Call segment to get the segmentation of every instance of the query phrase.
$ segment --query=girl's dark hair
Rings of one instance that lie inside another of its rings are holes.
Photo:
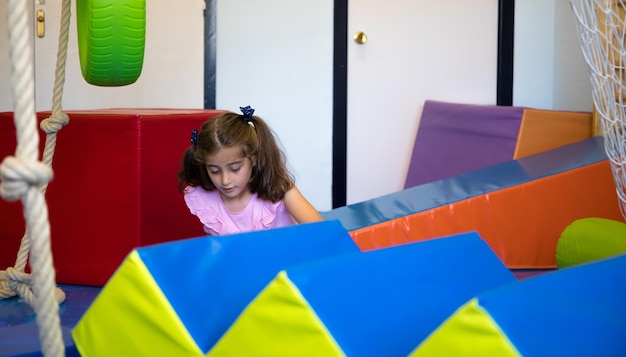
[[[178,172],[179,190],[183,192],[186,185],[191,186],[199,186],[206,190],[211,191],[216,189],[208,175],[206,167],[206,159],[208,155],[213,155],[223,148],[241,147],[242,156],[250,159],[253,167],[251,180],[249,186],[252,193],[256,193],[259,198],[276,202],[283,199],[286,191],[292,188],[294,180],[286,165],[286,159],[276,140],[274,133],[260,117],[253,116],[250,121],[254,126],[244,119],[243,115],[228,112],[206,121],[203,125],[198,136],[197,146],[191,145],[185,152],[182,158],[182,169]]]

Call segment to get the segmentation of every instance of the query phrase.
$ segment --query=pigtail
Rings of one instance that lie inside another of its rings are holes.
[[[185,152],[182,157],[181,164],[182,168],[178,173],[178,187],[180,192],[184,192],[186,186],[199,186],[201,182],[201,169],[195,159],[195,147],[191,146]]]
[[[257,139],[257,149],[255,161],[256,165],[250,185],[252,192],[256,192],[260,198],[276,202],[283,199],[286,192],[293,187],[294,183],[293,177],[287,169],[285,155],[278,145],[276,138],[273,132],[265,122],[258,117],[254,116],[251,121],[254,125]]]
[[[204,164],[202,160],[199,158],[198,147],[193,145],[187,149],[183,155],[181,162],[182,169],[178,172],[178,185],[179,191],[184,193],[186,185],[192,187],[199,186],[208,191],[214,190],[215,188],[209,177]]]

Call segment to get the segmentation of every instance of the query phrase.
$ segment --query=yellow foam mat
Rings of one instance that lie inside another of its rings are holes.
[[[491,357],[495,356],[502,357],[517,357],[521,356],[489,314],[480,307],[476,297],[460,308],[415,349],[409,356],[413,357],[434,356],[456,356]]]
[[[72,336],[79,352],[83,357],[108,356],[204,356],[156,283],[137,252],[133,251],[128,256],[86,312],[72,332]]]
[[[295,285],[291,281],[283,270],[276,277],[248,306],[213,348],[206,356],[271,356],[275,357],[308,356],[323,356],[328,357],[345,355],[337,343]]]

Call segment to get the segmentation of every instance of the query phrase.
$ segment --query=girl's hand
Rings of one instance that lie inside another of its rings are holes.
[[[308,202],[295,185],[290,190],[285,193],[284,203],[287,211],[294,219],[298,223],[305,223],[322,221],[323,219],[319,212]]]

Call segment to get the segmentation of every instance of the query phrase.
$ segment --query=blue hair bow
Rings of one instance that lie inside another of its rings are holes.
[[[192,131],[190,139],[191,144],[195,147],[197,146],[198,142],[198,130],[194,128]]]
[[[248,121],[249,122],[251,120],[255,110],[249,106],[245,106],[247,107],[240,107],[241,112],[242,110],[244,120]]]

